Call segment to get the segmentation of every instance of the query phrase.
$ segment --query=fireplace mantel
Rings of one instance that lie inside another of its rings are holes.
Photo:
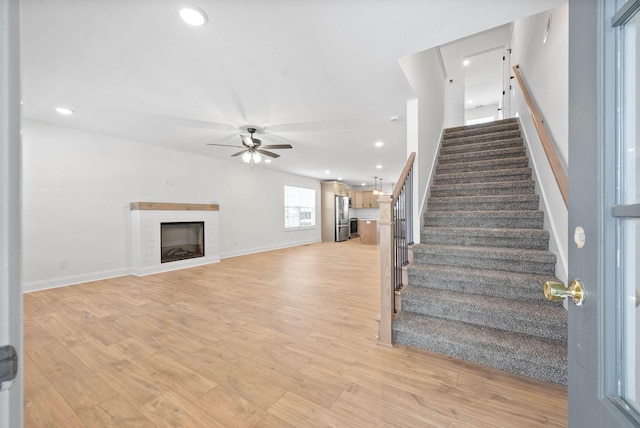
[[[130,205],[131,210],[153,210],[176,211],[219,211],[219,204],[202,204],[180,203],[154,202],[131,202]]]

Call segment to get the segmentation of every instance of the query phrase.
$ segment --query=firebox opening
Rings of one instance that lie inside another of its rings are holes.
[[[161,263],[200,257],[204,257],[204,222],[172,222],[168,223],[161,223]]]

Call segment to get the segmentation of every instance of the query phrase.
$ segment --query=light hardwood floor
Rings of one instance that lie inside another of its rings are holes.
[[[565,388],[406,347],[390,348],[376,345],[379,265],[376,246],[364,245],[357,240],[340,243],[323,243],[222,260],[217,264],[143,277],[130,276],[25,294],[25,427],[321,427],[526,427],[567,425],[567,393]]]

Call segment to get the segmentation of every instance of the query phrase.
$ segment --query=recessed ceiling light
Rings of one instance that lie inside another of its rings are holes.
[[[343,178],[342,177],[338,177],[338,179],[340,182]]]
[[[330,170],[325,170],[325,172],[324,170],[325,174],[330,174]]]
[[[464,66],[468,66],[470,63],[470,61],[465,59],[463,62],[463,64]]]
[[[361,183],[361,186],[365,186],[367,184],[365,183]]]
[[[472,104],[473,100],[468,100],[467,102],[468,104]]]
[[[271,163],[271,159],[265,159],[265,163]]]
[[[201,26],[207,23],[207,16],[205,12],[201,9],[195,6],[188,6],[180,9],[179,13],[182,19],[187,23],[193,26]]]
[[[380,164],[376,165],[377,170],[378,169],[382,169],[380,168],[384,167]]]
[[[58,107],[54,109],[60,114],[65,115],[70,115],[74,114],[74,110],[64,107]]]
[[[380,141],[376,141],[374,145],[377,147],[382,147],[384,144],[384,142]]]

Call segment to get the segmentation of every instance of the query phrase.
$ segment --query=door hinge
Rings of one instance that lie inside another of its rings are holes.
[[[502,60],[505,61],[506,60],[506,56],[503,56]]]
[[[14,347],[10,345],[0,346],[0,391],[2,391],[10,389],[16,377],[18,370],[18,356]]]

